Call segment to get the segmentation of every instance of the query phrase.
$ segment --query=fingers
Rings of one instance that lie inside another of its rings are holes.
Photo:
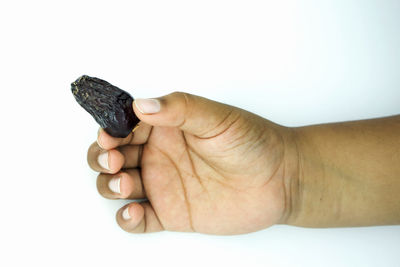
[[[234,121],[238,110],[230,106],[203,98],[198,96],[192,95],[185,93],[177,92],[157,99],[135,99],[133,106],[134,112],[142,121],[154,126],[161,126],[178,127],[182,130],[202,138],[210,137],[217,134],[221,125],[225,122]]]
[[[97,142],[100,147],[107,150],[126,145],[130,144],[135,145],[142,144],[146,143],[149,137],[151,130],[152,126],[144,122],[140,122],[138,128],[134,132],[129,134],[126,138],[118,138],[110,136],[104,129],[100,128],[98,132]]]
[[[95,171],[105,173],[115,174],[123,168],[134,168],[139,166],[142,153],[143,149],[143,145],[128,145],[120,147],[116,149],[105,150],[99,147],[95,141],[89,148],[87,158],[89,166]]]
[[[135,202],[127,205],[122,208],[118,211],[116,216],[117,222],[123,230],[132,233],[147,233],[154,232],[163,231],[164,229],[157,216],[153,208],[149,202],[145,202],[139,203]]]
[[[124,159],[123,168],[134,168],[140,166],[141,156],[142,156],[143,146],[141,145],[127,145],[118,148],[118,151],[123,155]]]
[[[87,160],[90,167],[94,170],[98,172],[109,173],[113,174],[118,172],[123,166],[125,159],[122,153],[115,149],[109,150],[105,150],[100,148],[96,142],[89,147],[88,151]]]
[[[127,199],[139,199],[146,198],[145,190],[144,189],[141,178],[139,169],[129,169],[122,172],[113,175],[109,174],[100,174],[97,179],[97,188],[99,193],[104,197],[110,199],[120,199],[118,198]]]

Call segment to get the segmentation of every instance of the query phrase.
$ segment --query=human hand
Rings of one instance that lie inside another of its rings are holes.
[[[97,142],[90,146],[88,153],[88,162],[92,169],[101,172],[97,181],[98,192],[108,199],[147,199],[141,202],[133,202],[120,209],[117,213],[117,221],[123,230],[134,233],[152,232],[164,230],[194,232],[213,234],[238,234],[256,231],[278,223],[284,223],[290,215],[292,204],[291,192],[296,189],[298,172],[296,146],[290,128],[280,126],[247,111],[200,97],[184,93],[175,93],[156,99],[139,99],[134,102],[133,107],[135,113],[141,120],[140,127],[126,138],[113,138],[100,128]]]

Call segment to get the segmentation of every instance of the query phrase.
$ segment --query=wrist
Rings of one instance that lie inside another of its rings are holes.
[[[284,186],[286,194],[285,205],[285,212],[281,223],[294,226],[313,227],[328,226],[330,218],[327,215],[331,209],[332,199],[330,192],[334,191],[334,185],[328,185],[328,179],[326,179],[325,170],[322,158],[319,154],[319,149],[313,142],[307,127],[300,127],[298,128],[287,128],[287,132],[285,142],[285,164],[286,168],[284,180]]]
[[[326,167],[323,158],[320,153],[320,148],[316,142],[314,142],[314,137],[312,127],[300,127],[296,128],[291,128],[292,149],[294,154],[291,159],[296,161],[296,167],[291,178],[287,178],[288,189],[290,187],[290,196],[291,206],[285,224],[296,226],[309,227],[330,227],[334,219],[338,206],[334,203],[340,203],[340,195],[336,195],[337,189],[337,184],[332,184],[326,172]]]
[[[298,219],[302,203],[302,179],[303,181],[302,152],[299,143],[299,135],[295,128],[285,127],[281,134],[284,146],[284,167],[283,186],[285,199],[284,200],[284,213],[279,223],[281,224],[294,225]]]
[[[400,185],[398,177],[399,171],[398,159],[394,156],[398,151],[398,135],[392,118],[380,119],[300,127],[293,129],[295,141],[297,145],[299,171],[297,176],[298,188],[291,196],[293,202],[295,203],[286,223],[292,225],[307,227],[340,227],[378,225],[398,223],[399,202],[394,201],[398,196]]]

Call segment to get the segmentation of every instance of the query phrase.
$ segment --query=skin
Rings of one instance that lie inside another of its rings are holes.
[[[296,129],[298,147],[301,152],[299,160],[302,173],[299,174],[299,183],[301,187],[295,201],[297,206],[291,215],[290,219],[287,223],[295,225],[310,227],[336,227],[359,226],[386,225],[400,224],[400,116],[394,116],[383,118],[303,127]]]
[[[165,230],[225,235],[248,233],[263,229],[275,224],[286,224],[310,227],[352,226],[386,224],[398,224],[400,220],[400,131],[400,116],[375,120],[293,128],[283,127],[244,110],[185,93],[174,93],[157,99],[162,107],[159,112],[148,114],[142,113],[134,103],[133,109],[141,121],[140,127],[126,138],[113,138],[100,128],[97,141],[90,146],[88,153],[88,162],[91,168],[99,172],[97,187],[102,196],[112,199],[140,199],[121,208],[117,213],[117,223],[126,231],[133,233],[147,233]],[[120,177],[121,194],[111,192],[107,183],[114,177]],[[98,162],[99,155],[107,152],[109,170],[102,168]],[[121,214],[127,208],[131,219],[124,219]]]

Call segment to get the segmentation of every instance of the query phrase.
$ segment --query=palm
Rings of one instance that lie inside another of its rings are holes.
[[[166,230],[185,231],[193,231],[219,234],[240,233],[249,232],[265,228],[279,221],[283,214],[285,203],[285,192],[283,184],[284,167],[283,162],[283,145],[278,131],[268,128],[268,122],[260,118],[250,124],[246,123],[246,118],[242,117],[220,134],[212,138],[204,139],[199,138],[172,127],[153,127],[152,131],[147,143],[144,147],[141,163],[143,184],[148,198],[152,205],[161,223]]]

